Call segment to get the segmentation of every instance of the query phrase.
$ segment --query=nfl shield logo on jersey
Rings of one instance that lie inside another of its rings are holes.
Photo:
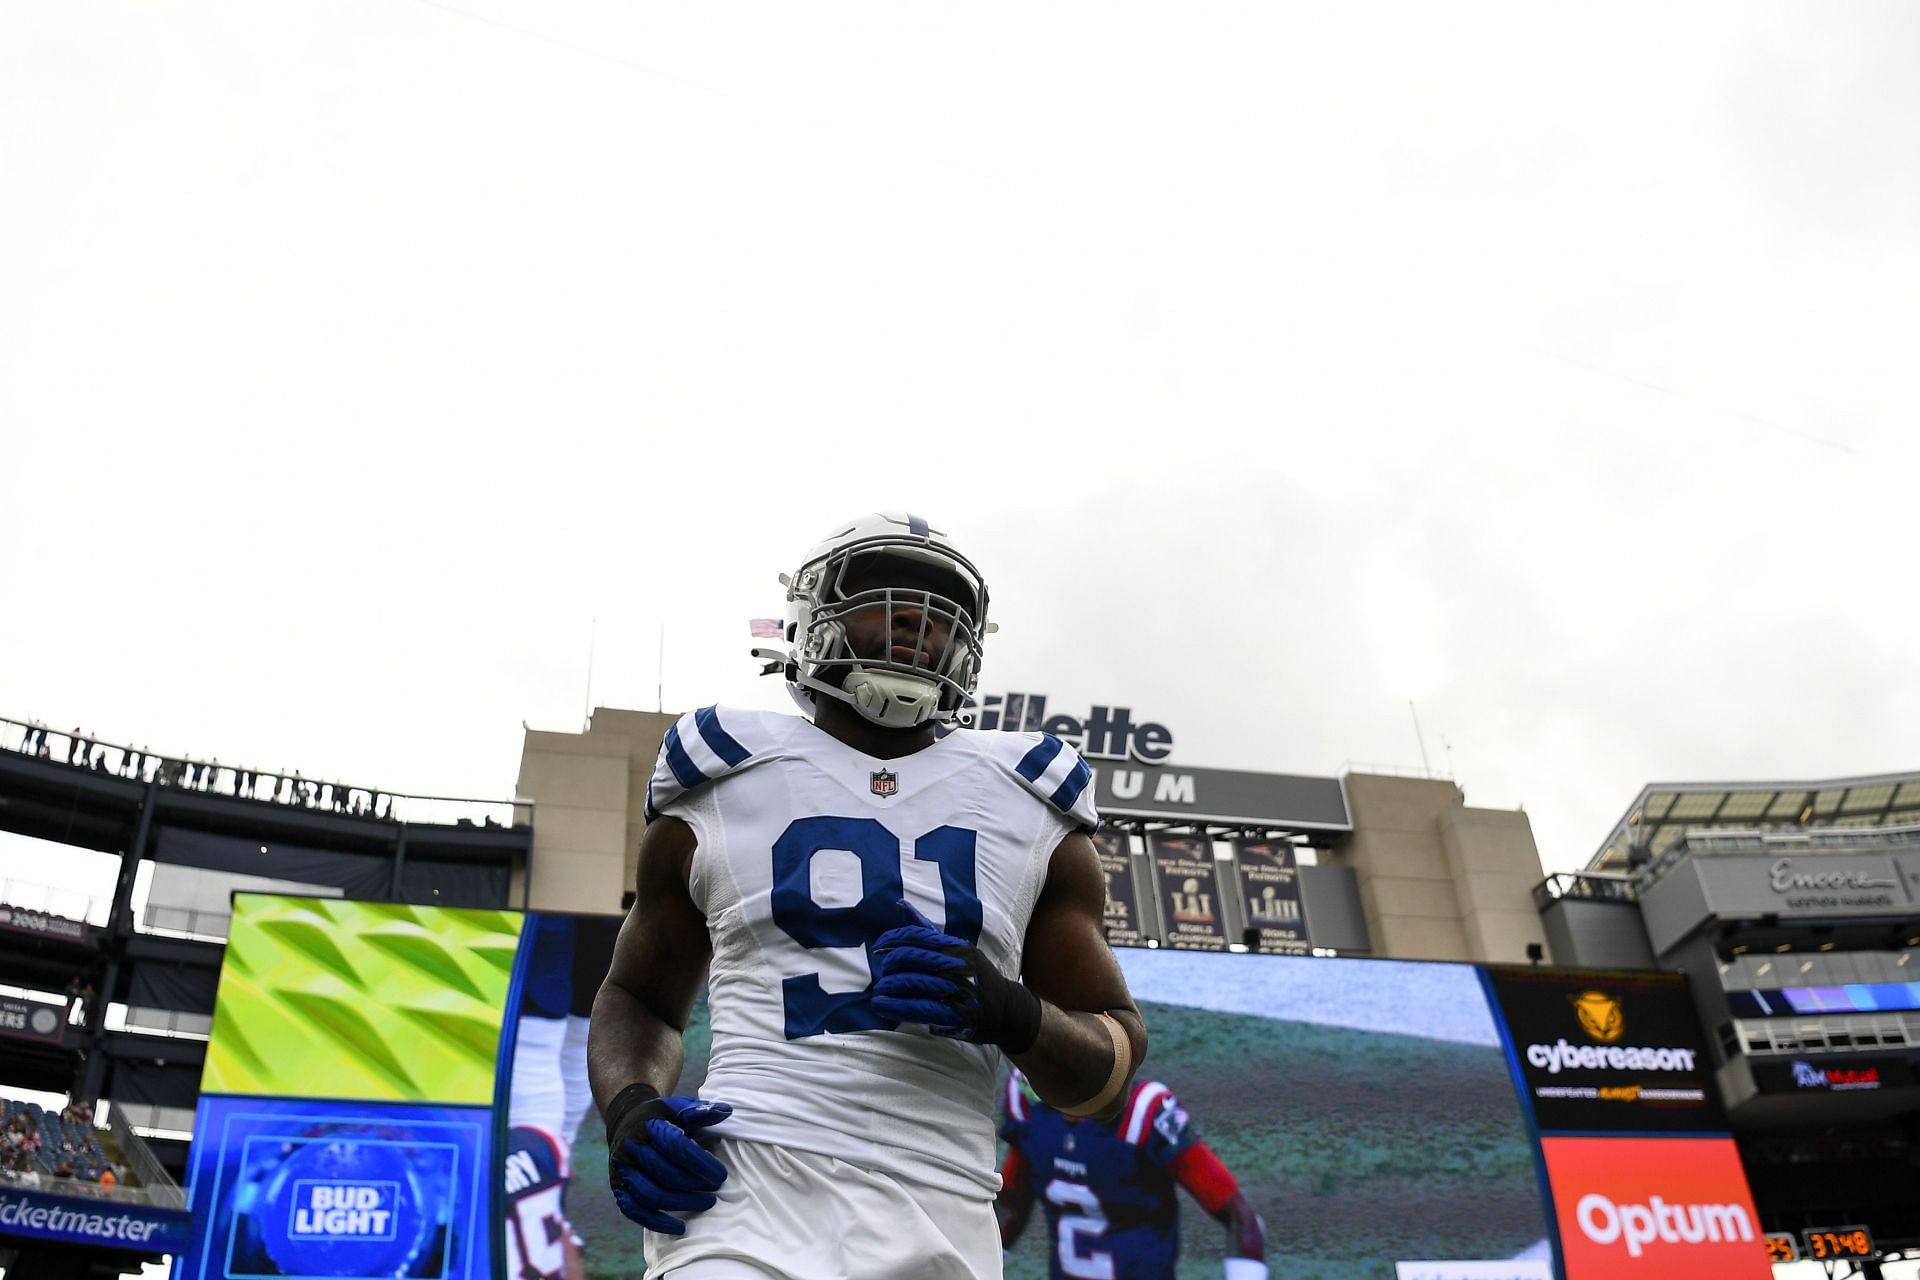
[[[897,774],[891,771],[879,770],[871,773],[871,789],[873,794],[882,797],[891,797],[898,793],[898,781]]]

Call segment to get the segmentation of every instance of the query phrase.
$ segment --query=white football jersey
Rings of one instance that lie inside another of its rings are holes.
[[[947,931],[972,940],[1002,973],[1017,978],[1027,926],[1053,850],[1070,830],[1097,827],[1091,772],[1076,752],[1053,735],[957,730],[912,755],[888,761],[865,755],[797,716],[729,708],[706,708],[683,716],[666,737],[649,789],[647,815],[666,814],[687,822],[698,839],[689,882],[693,902],[704,912],[714,948],[708,983],[714,1045],[703,1097],[734,1104],[726,1136],[811,1151],[942,1188],[989,1196],[998,1190],[993,1123],[998,1050],[884,1020],[871,1008],[869,942],[901,922],[896,903],[903,897]]]

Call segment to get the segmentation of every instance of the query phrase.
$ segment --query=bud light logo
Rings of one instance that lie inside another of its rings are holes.
[[[401,1184],[395,1181],[353,1182],[323,1182],[302,1180],[295,1183],[289,1239],[382,1241],[396,1238],[395,1219]]]

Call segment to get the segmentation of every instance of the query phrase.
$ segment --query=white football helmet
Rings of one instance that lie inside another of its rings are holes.
[[[796,702],[810,715],[821,694],[843,701],[867,719],[886,728],[910,728],[930,721],[949,725],[959,722],[978,681],[983,637],[996,629],[987,620],[988,589],[977,569],[922,517],[885,511],[842,524],[808,552],[797,571],[779,578],[787,588],[787,649],[757,648],[752,653],[783,673]],[[909,643],[898,639],[880,655],[855,655],[844,622],[855,611],[884,607],[889,633],[897,615],[919,616],[918,635]],[[927,642],[932,623],[947,622],[950,634],[943,652],[933,653]]]

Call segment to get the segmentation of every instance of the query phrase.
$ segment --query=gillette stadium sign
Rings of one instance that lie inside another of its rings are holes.
[[[1074,746],[1093,768],[1098,809],[1108,817],[1268,828],[1345,832],[1353,828],[1341,779],[1183,767],[1170,763],[1176,737],[1167,725],[1137,716],[1132,706],[1095,704],[1082,715],[1051,708],[1045,693],[985,694],[975,706],[975,727],[985,730],[1049,732]]]

